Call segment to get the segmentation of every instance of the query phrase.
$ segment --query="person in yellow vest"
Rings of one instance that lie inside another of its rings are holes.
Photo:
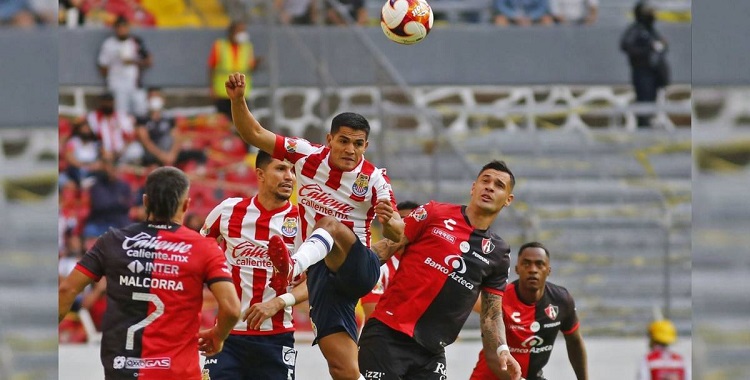
[[[248,99],[252,85],[251,74],[259,64],[259,58],[255,58],[253,46],[251,42],[244,21],[233,21],[228,28],[227,37],[218,39],[213,44],[208,60],[210,87],[210,94],[219,112],[225,115],[231,120],[231,103],[223,86],[229,73],[238,72],[245,74],[246,82],[245,98]]]

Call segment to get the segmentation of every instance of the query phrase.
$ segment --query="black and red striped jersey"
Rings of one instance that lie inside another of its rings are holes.
[[[102,324],[101,358],[107,379],[201,379],[199,362],[197,333],[200,325],[199,317],[203,300],[203,284],[211,284],[217,281],[232,281],[221,251],[215,242],[185,227],[175,224],[136,223],[122,229],[111,229],[101,236],[75,267],[96,281],[105,276],[107,283],[107,307]]]
[[[525,304],[518,295],[518,279],[507,286],[503,301],[503,317],[506,330],[507,343],[513,356],[518,362],[522,369],[522,376],[529,380],[534,380],[542,378],[542,369],[548,362],[554,343],[559,331],[566,335],[574,332],[580,327],[573,298],[565,288],[546,281],[544,294],[540,300],[533,304]]]
[[[439,352],[454,341],[472,310],[481,290],[502,295],[507,284],[510,260],[510,247],[503,239],[488,230],[479,230],[472,227],[465,213],[465,206],[432,202],[414,209],[405,219],[405,234],[409,241],[402,255],[398,270],[377,305],[372,316],[393,329],[411,336],[421,345],[433,352]]]

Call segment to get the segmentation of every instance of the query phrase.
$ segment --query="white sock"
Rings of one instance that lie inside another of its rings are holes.
[[[328,253],[332,250],[333,244],[333,239],[327,231],[321,228],[318,228],[302,243],[297,251],[293,256],[295,261],[293,274],[294,278],[314,264],[324,259]]]

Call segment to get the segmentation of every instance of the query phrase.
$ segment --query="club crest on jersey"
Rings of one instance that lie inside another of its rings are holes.
[[[490,253],[495,249],[495,245],[494,244],[490,238],[483,238],[481,244],[482,248],[482,252],[485,254],[489,254]]]
[[[427,211],[421,206],[419,206],[419,207],[413,210],[412,211],[408,216],[413,218],[418,221],[422,221],[426,219],[427,215]]]
[[[288,237],[295,237],[297,233],[298,228],[297,223],[297,219],[292,217],[284,218],[281,228],[282,235]]]
[[[291,139],[287,139],[286,147],[286,151],[289,153],[296,153],[297,147],[297,143],[296,139],[295,139],[289,138]]]
[[[369,176],[365,174],[360,173],[357,178],[354,182],[352,186],[352,191],[354,195],[359,196],[364,196],[367,192],[369,184]]]
[[[555,320],[558,314],[558,306],[557,306],[550,304],[544,309],[546,315],[550,318],[550,319]]]

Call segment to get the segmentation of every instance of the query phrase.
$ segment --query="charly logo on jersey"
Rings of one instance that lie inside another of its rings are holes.
[[[483,238],[481,243],[482,251],[484,254],[488,254],[492,252],[496,248],[494,244],[490,238]]]
[[[425,208],[423,206],[419,206],[410,212],[410,214],[406,217],[410,217],[413,218],[417,221],[421,221],[425,220],[427,216],[427,212]]]
[[[286,217],[283,222],[281,228],[282,235],[288,237],[295,237],[297,233],[298,229],[297,223],[297,219],[293,217]]]
[[[458,255],[450,255],[445,258],[445,262],[448,267],[453,269],[457,273],[462,274],[466,272],[466,265],[463,258]]]
[[[364,173],[359,173],[352,186],[352,190],[353,194],[359,196],[363,196],[367,193],[369,185],[369,179],[370,179],[369,175],[363,174]]]
[[[544,309],[546,315],[550,318],[550,319],[555,320],[558,315],[558,306],[557,306],[550,304]]]
[[[292,138],[288,138],[286,142],[286,144],[285,148],[288,153],[296,153],[297,149],[297,143],[296,139]]]

